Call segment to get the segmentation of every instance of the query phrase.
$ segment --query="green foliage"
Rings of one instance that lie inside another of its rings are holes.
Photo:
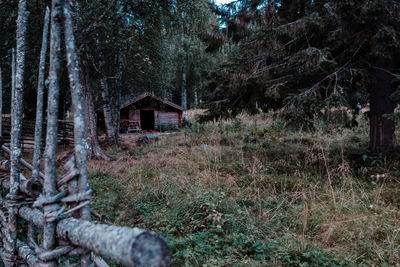
[[[183,121],[183,126],[184,128],[188,128],[192,129],[194,126],[195,122],[192,121],[186,118],[184,118]]]
[[[115,192],[120,192],[123,187],[119,184],[117,180],[111,177],[107,173],[99,172],[95,172],[90,174],[90,183],[93,189],[93,192],[95,196],[92,203],[93,209],[101,211],[103,214],[107,214],[107,217],[116,218],[121,214],[121,206],[126,208],[130,206],[130,204],[124,196],[120,194],[116,194]]]
[[[197,134],[202,133],[206,131],[205,126],[205,125],[200,123],[193,120],[188,119],[184,119],[183,122],[183,126],[186,134]]]
[[[316,247],[312,247],[303,252],[292,252],[287,254],[280,257],[284,266],[324,266],[328,267],[344,266],[348,266],[349,263],[344,260],[337,259],[334,253],[327,251],[321,250]]]
[[[360,105],[366,105],[369,101],[369,93],[377,87],[376,83],[380,70],[391,75],[393,88],[397,88],[400,57],[398,37],[400,33],[400,5],[391,0],[375,1],[356,0],[342,1],[242,1],[234,2],[216,10],[228,27],[223,33],[227,37],[222,49],[227,52],[219,67],[209,72],[210,81],[207,89],[210,93],[210,103],[207,114],[202,118],[207,119],[231,118],[243,111],[254,113],[274,109],[287,110],[279,119],[281,124],[294,129],[312,129],[323,108],[346,108],[358,114]],[[395,91],[394,99],[398,102]],[[344,122],[349,126],[353,123]],[[390,98],[390,93],[384,97]],[[387,107],[380,106],[379,110]]]
[[[314,117],[309,117],[303,112],[299,112],[295,110],[292,109],[284,112],[278,115],[275,123],[276,127],[289,129],[293,131],[302,130],[306,131],[310,131],[315,130],[314,125]]]
[[[185,238],[177,239],[172,240],[171,245],[174,252],[174,264],[183,266],[190,262],[196,266],[200,266],[206,263],[204,257],[216,258],[219,260],[213,260],[214,264],[218,261],[218,265],[225,264],[233,257],[241,258],[245,257],[264,262],[269,258],[268,251],[272,251],[273,247],[269,244],[266,245],[263,240],[255,240],[248,236],[242,233],[236,234],[226,237],[221,237],[209,231],[207,232],[198,232],[189,235]]]
[[[168,125],[157,125],[155,128],[155,130],[162,132],[166,132],[179,131],[179,128],[174,124],[170,124]]]
[[[166,226],[160,228],[161,232],[171,241],[175,264],[183,265],[186,262],[191,262],[197,266],[201,265],[204,261],[205,257],[218,257],[227,260],[232,256],[240,258],[249,257],[259,260],[265,259],[269,257],[267,251],[272,248],[262,240],[258,239],[251,233],[251,229],[241,226],[243,223],[234,210],[233,204],[224,200],[224,194],[215,196],[206,193],[190,202],[181,204],[173,213]],[[140,201],[138,205],[143,205],[148,206],[147,202]],[[146,211],[151,214],[152,209]],[[174,228],[169,226],[173,222]],[[169,221],[174,217],[174,222]],[[160,222],[161,225],[167,222]]]

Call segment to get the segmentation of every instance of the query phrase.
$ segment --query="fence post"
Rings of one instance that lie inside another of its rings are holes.
[[[74,132],[75,154],[75,159],[79,173],[78,184],[78,193],[84,193],[89,190],[88,182],[87,165],[86,140],[85,137],[85,124],[82,99],[83,93],[82,86],[79,79],[79,70],[78,57],[74,35],[73,30],[73,25],[70,6],[70,2],[65,0],[63,4],[65,45],[67,56],[67,65],[71,90],[71,95],[73,107],[74,119]],[[90,202],[80,210],[80,219],[91,221]],[[89,266],[92,262],[89,252],[86,254],[81,256],[81,266]]]
[[[17,214],[20,197],[19,193],[20,175],[21,143],[23,104],[24,81],[25,61],[26,26],[27,20],[26,0],[19,0],[16,39],[17,46],[15,70],[15,81],[12,102],[12,119],[11,142],[12,153],[11,154],[11,164],[10,189],[5,199],[5,203],[8,210],[8,231],[6,231],[3,241],[5,252],[3,260],[6,266],[12,266],[16,265],[17,239]]]
[[[52,0],[51,25],[50,52],[49,82],[47,116],[47,127],[45,153],[45,163],[44,198],[50,199],[57,194],[56,177],[56,160],[58,129],[59,82],[60,62],[59,63],[61,48],[61,29],[60,25],[62,13],[61,12],[61,4],[60,0]],[[59,209],[59,205],[53,201],[48,201],[43,204],[43,214],[46,219],[44,224],[43,239],[43,246],[44,252],[50,252],[55,248],[56,242],[55,232],[57,212]],[[41,266],[56,266],[56,260],[52,259],[50,260],[41,260]]]

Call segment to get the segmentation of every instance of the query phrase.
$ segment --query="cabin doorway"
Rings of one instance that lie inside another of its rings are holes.
[[[155,126],[154,114],[154,110],[140,110],[140,112],[141,128],[144,130],[154,130]]]

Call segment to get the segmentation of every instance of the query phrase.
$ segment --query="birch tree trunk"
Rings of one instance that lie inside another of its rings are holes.
[[[181,99],[181,105],[184,110],[184,118],[186,119],[188,118],[187,109],[187,89],[186,72],[186,59],[184,58],[182,62],[182,87],[181,94],[182,92]]]
[[[108,77],[103,77],[101,80],[101,84],[103,91],[102,90],[103,109],[104,119],[106,130],[106,135],[109,142],[114,143],[116,142],[115,137],[115,130],[112,115],[111,104],[111,100],[108,83],[107,78]]]
[[[195,120],[197,121],[199,113],[198,106],[198,97],[197,88],[194,93],[195,110]]]
[[[184,54],[182,56],[182,60],[181,65],[182,63],[181,72],[182,77],[181,94],[181,105],[184,110],[183,115],[184,119],[188,119],[187,108],[187,89],[186,68],[186,59],[187,57],[185,49],[184,26],[184,14],[182,10],[181,17],[181,40],[182,50]]]
[[[116,92],[115,107],[114,112],[115,110],[115,119],[114,124],[115,138],[114,138],[117,145],[119,142],[120,123],[120,112],[121,102],[122,92],[121,87],[117,85],[116,88]]]
[[[186,56],[183,56],[182,62],[182,66],[181,70],[182,74],[182,78],[181,95],[181,105],[184,110],[183,115],[184,119],[188,119],[187,108],[187,88],[186,69]]]
[[[106,132],[107,138],[109,142],[117,144],[119,141],[120,117],[121,96],[122,86],[122,75],[123,69],[122,58],[119,54],[115,56],[114,65],[118,67],[118,72],[115,78],[114,86],[114,90],[110,90],[108,80],[104,73],[102,73],[103,77],[101,80],[102,91],[103,109],[104,119],[106,128]],[[100,65],[104,65],[104,62]]]
[[[118,73],[115,82],[115,88],[116,94],[114,111],[115,113],[115,122],[114,120],[115,137],[116,143],[119,143],[120,122],[120,112],[122,93],[122,88],[123,68],[122,56],[120,52],[115,58],[116,64],[114,64],[118,66]]]

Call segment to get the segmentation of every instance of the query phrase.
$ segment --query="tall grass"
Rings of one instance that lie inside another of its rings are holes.
[[[191,124],[180,132],[163,136],[159,142],[142,147],[109,147],[107,152],[119,159],[114,162],[90,161],[91,185],[94,191],[94,208],[112,222],[122,225],[150,228],[164,235],[173,249],[173,266],[314,266],[395,265],[400,262],[399,211],[400,198],[398,182],[399,168],[398,157],[370,156],[365,152],[368,142],[366,121],[361,117],[361,126],[354,129],[321,127],[315,132],[287,131],[279,121],[273,121],[270,115],[263,114],[255,116],[242,115],[235,119],[205,124]]]

